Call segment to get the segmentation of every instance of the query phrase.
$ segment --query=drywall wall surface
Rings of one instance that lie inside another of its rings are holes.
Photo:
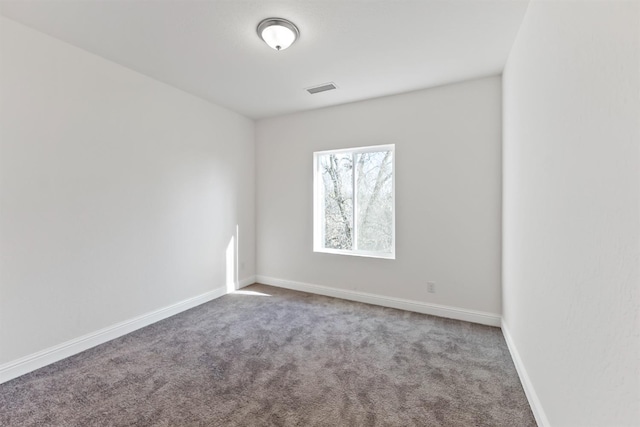
[[[0,116],[2,125],[0,137],[0,360],[1,364],[226,285],[228,265],[226,252],[232,237],[245,269],[233,267],[240,279],[254,274],[254,125],[252,121],[4,18],[0,18]]]
[[[347,290],[499,314],[501,310],[500,294],[501,200],[501,78],[496,76],[436,88],[258,121],[256,125],[257,201],[257,274],[262,276]],[[378,259],[313,252],[313,151],[375,145],[395,144],[396,168],[396,260]],[[427,281],[436,282],[436,293],[427,293]],[[332,96],[327,92],[315,96]]]
[[[537,408],[551,426],[640,426],[639,277],[640,216],[639,207],[640,85],[639,2],[543,2],[533,1],[530,6],[504,72],[504,182],[503,317],[541,407]]]

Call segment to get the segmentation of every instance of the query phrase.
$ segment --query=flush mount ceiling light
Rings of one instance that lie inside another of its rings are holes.
[[[293,44],[299,36],[300,33],[297,27],[291,22],[285,19],[279,18],[267,18],[259,23],[257,29],[257,33],[264,42],[272,48],[279,51],[287,48]]]

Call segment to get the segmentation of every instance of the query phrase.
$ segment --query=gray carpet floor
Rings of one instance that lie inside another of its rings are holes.
[[[243,290],[270,295],[230,294],[11,381],[0,386],[0,426],[394,426],[536,426],[500,329],[496,328],[259,285],[253,285]]]

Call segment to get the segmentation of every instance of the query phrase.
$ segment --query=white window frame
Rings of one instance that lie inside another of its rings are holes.
[[[395,224],[396,211],[395,200],[395,144],[382,145],[350,148],[313,152],[313,169],[314,173],[313,180],[313,210],[314,214],[313,239],[313,248],[314,252],[364,257],[388,259],[395,259]],[[353,177],[352,181],[353,189],[353,244],[355,248],[351,250],[324,248],[324,212],[323,208],[324,192],[324,187],[322,177],[322,173],[318,159],[321,156],[331,154],[350,154],[354,156],[357,154],[371,152],[379,152],[382,151],[392,151],[392,202],[393,206],[392,213],[392,237],[391,252],[387,253],[361,250],[357,250],[357,223],[356,219],[358,214],[356,201],[355,156],[352,169]]]

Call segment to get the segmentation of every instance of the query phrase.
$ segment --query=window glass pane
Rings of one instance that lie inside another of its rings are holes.
[[[324,219],[323,224],[324,248],[351,250],[353,246],[352,242],[353,230],[353,162],[351,153],[324,154],[318,158],[324,193],[323,198],[323,211]]]
[[[393,233],[393,180],[392,159],[393,153],[388,151],[361,153],[356,155],[357,229],[357,250],[370,251],[392,253]]]

